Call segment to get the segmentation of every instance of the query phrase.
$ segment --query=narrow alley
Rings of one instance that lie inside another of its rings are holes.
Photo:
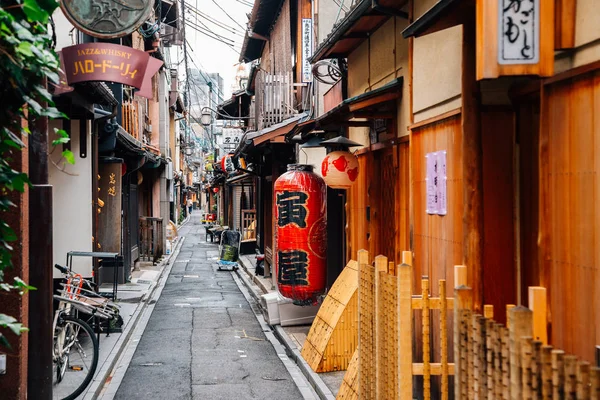
[[[190,222],[181,229],[183,244],[172,265],[169,276],[114,398],[123,399],[302,399],[303,396],[280,358],[287,359],[286,354],[279,354],[267,339],[255,315],[257,309],[253,299],[245,297],[240,288],[241,283],[234,272],[220,271],[213,265],[218,254],[218,245],[205,242],[204,228],[199,221],[198,214],[193,214]],[[108,391],[103,398],[111,397]]]

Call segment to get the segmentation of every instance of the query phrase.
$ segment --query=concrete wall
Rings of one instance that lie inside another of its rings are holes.
[[[404,77],[402,96],[398,101],[397,133],[400,137],[408,134],[407,127],[410,122],[410,98],[408,68],[409,55],[408,50],[408,40],[402,38],[401,32],[408,24],[406,20],[401,18],[391,18],[368,39],[359,46],[348,58],[348,97],[352,97],[380,87],[399,77]],[[351,128],[349,133],[350,139],[365,145],[369,143],[369,128]]]
[[[49,153],[51,162],[49,166],[49,182],[53,187],[53,247],[54,263],[65,264],[67,251],[92,251],[92,221],[94,217],[92,203],[92,155],[91,142],[96,139],[91,135],[91,121],[86,123],[87,146],[87,158],[79,158],[79,120],[71,120],[71,148],[75,158],[75,164],[71,165],[65,162],[62,156],[62,146],[49,147]],[[88,258],[74,258],[74,271],[85,276],[91,276],[92,270],[92,260]],[[62,129],[61,121],[49,121],[49,142],[55,139],[54,128]],[[54,270],[55,278],[61,277],[58,271]]]

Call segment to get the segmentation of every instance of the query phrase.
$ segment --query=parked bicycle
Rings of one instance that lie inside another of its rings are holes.
[[[62,289],[54,297],[58,302],[58,306],[55,312],[53,326],[54,337],[53,350],[53,399],[71,400],[77,398],[88,386],[92,380],[98,364],[99,347],[97,335],[102,327],[100,321],[111,321],[119,318],[117,305],[93,292],[93,283],[85,279],[79,274],[74,273],[67,268],[58,264],[54,266],[64,275],[65,282],[61,283]],[[91,321],[95,328],[96,333],[87,321]]]

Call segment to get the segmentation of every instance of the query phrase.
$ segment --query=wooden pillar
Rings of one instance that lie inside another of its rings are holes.
[[[483,195],[482,162],[482,145],[479,115],[479,88],[476,78],[476,73],[475,12],[473,8],[473,16],[464,24],[463,39],[462,92],[463,106],[462,110],[463,152],[463,191],[464,197],[463,230],[464,264],[468,266],[468,284],[473,290],[473,304],[476,311],[481,311],[483,299],[482,270],[483,250]]]
[[[12,257],[13,266],[5,271],[4,282],[13,282],[14,277],[21,277],[25,282],[29,282],[29,191],[26,186],[24,194],[13,190],[8,197],[15,205],[9,211],[2,214],[2,218],[13,230],[18,238],[9,244],[13,246]],[[14,335],[9,329],[3,331],[12,347],[7,357],[6,374],[0,377],[0,393],[8,399],[18,399],[26,397],[27,389],[28,334],[24,333],[19,336]],[[28,294],[21,296],[14,293],[10,295],[2,295],[2,312],[15,318],[28,327]],[[28,158],[27,137],[21,137],[26,145],[22,150],[12,150],[10,168],[26,173],[28,172]],[[0,353],[5,353],[3,346]]]

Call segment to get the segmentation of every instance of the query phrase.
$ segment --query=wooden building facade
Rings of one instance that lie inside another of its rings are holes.
[[[538,27],[533,38],[518,49],[521,55],[508,62],[510,48],[499,34],[498,24],[507,22],[505,12],[519,11],[515,3],[499,9],[498,1],[470,0],[413,0],[379,2],[357,1],[326,37],[319,39],[312,61],[347,60],[347,71],[339,83],[338,103],[349,105],[344,116],[327,97],[323,114],[315,118],[316,129],[332,132],[336,123],[338,133],[364,145],[357,151],[360,170],[358,181],[346,194],[346,245],[348,262],[359,249],[367,249],[371,255],[383,254],[398,265],[403,249],[414,252],[414,283],[424,274],[434,281],[445,278],[449,287],[454,287],[453,265],[466,264],[468,269],[468,283],[473,289],[475,308],[489,303],[501,311],[508,304],[527,304],[527,286],[544,286],[548,292],[547,324],[551,344],[592,362],[600,336],[600,294],[598,268],[600,261],[600,213],[598,209],[600,125],[596,116],[600,110],[600,27],[600,12],[591,0],[566,1],[562,0],[535,3]],[[431,183],[434,178],[442,179],[444,184],[432,190]],[[428,170],[434,164],[444,169],[437,175]],[[443,199],[442,204],[427,196],[433,193]],[[324,96],[334,97],[335,85]],[[528,46],[535,48],[530,59]],[[501,312],[496,319],[503,323]]]

